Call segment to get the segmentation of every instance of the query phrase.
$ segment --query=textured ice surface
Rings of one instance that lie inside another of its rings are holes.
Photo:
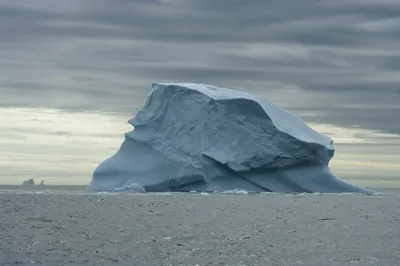
[[[367,191],[339,180],[329,171],[328,164],[334,153],[333,141],[328,137],[315,131],[294,115],[266,101],[244,92],[202,84],[164,84],[158,83],[153,85],[145,106],[128,122],[134,126],[134,130],[125,134],[125,140],[116,154],[100,164],[94,174],[88,190],[125,190],[131,187],[142,187],[147,191],[224,191],[237,189],[251,191],[296,192],[367,192]]]

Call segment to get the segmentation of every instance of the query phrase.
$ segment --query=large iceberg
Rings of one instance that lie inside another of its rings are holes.
[[[87,189],[92,190],[123,190],[132,188],[142,191],[224,191],[238,189],[250,191],[297,192],[368,192],[368,191],[340,180],[332,174],[327,165],[334,154],[333,142],[330,138],[315,131],[294,115],[264,100],[258,99],[249,93],[207,85],[179,83],[175,84],[157,83],[153,85],[145,106],[128,122],[134,126],[134,130],[125,134],[125,139],[117,153],[100,164],[94,172],[93,179]]]

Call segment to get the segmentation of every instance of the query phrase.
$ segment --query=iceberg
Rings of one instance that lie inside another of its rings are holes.
[[[35,185],[34,179],[30,179],[23,181],[22,185],[24,186],[22,187],[30,187]]]
[[[129,122],[134,128],[131,132],[125,133],[125,139],[116,154],[102,162],[94,171],[93,178],[88,187],[90,191],[125,190],[130,187],[149,192],[184,191],[217,191],[242,190],[258,192],[345,192],[366,193],[370,191],[342,181],[329,170],[329,162],[334,155],[334,148],[332,139],[315,131],[299,118],[265,100],[258,99],[253,95],[245,92],[203,84],[183,83],[155,83],[143,108]]]

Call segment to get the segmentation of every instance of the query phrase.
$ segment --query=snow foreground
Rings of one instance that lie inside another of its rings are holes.
[[[244,92],[202,84],[166,84],[158,83],[153,85],[145,106],[128,122],[134,126],[134,130],[125,134],[125,139],[117,153],[100,164],[94,172],[93,179],[88,187],[88,191],[125,191],[131,188],[136,191],[158,192],[169,191],[224,191],[236,189],[259,192],[345,192],[368,193],[371,192],[344,182],[335,177],[327,167],[334,154],[333,140],[315,131],[294,115],[266,101]]]

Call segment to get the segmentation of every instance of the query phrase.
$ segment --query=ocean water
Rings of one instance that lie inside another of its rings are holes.
[[[284,195],[288,196],[293,195],[310,195],[308,196],[329,194],[325,193],[284,193],[264,192],[260,193],[248,191],[240,190],[233,190],[215,193],[216,192],[198,192],[194,191],[190,192],[161,192],[139,193],[134,192],[136,191],[131,191],[99,192],[91,192],[86,190],[87,186],[81,185],[37,185],[29,187],[24,187],[20,185],[0,185],[0,194],[50,194],[81,195],[90,195],[111,194],[109,195],[118,194],[149,195],[172,195],[197,194],[205,195],[216,194],[234,194],[255,195],[259,194],[266,195]],[[400,188],[368,188],[377,193],[377,195],[400,195]],[[332,193],[341,195],[350,194],[354,194],[352,193]]]
[[[28,187],[24,187],[21,185],[0,185],[0,193],[3,194],[11,194],[16,193],[14,194],[29,193],[46,193],[67,194],[82,194],[86,193],[86,186],[78,185],[38,185]]]
[[[243,191],[227,191],[223,193],[136,193],[85,192],[85,186],[36,186],[28,189],[21,186],[0,186],[0,265],[187,265],[341,265],[399,265],[400,257],[400,191],[395,189],[380,189],[376,195],[311,193],[307,194],[254,193]]]

